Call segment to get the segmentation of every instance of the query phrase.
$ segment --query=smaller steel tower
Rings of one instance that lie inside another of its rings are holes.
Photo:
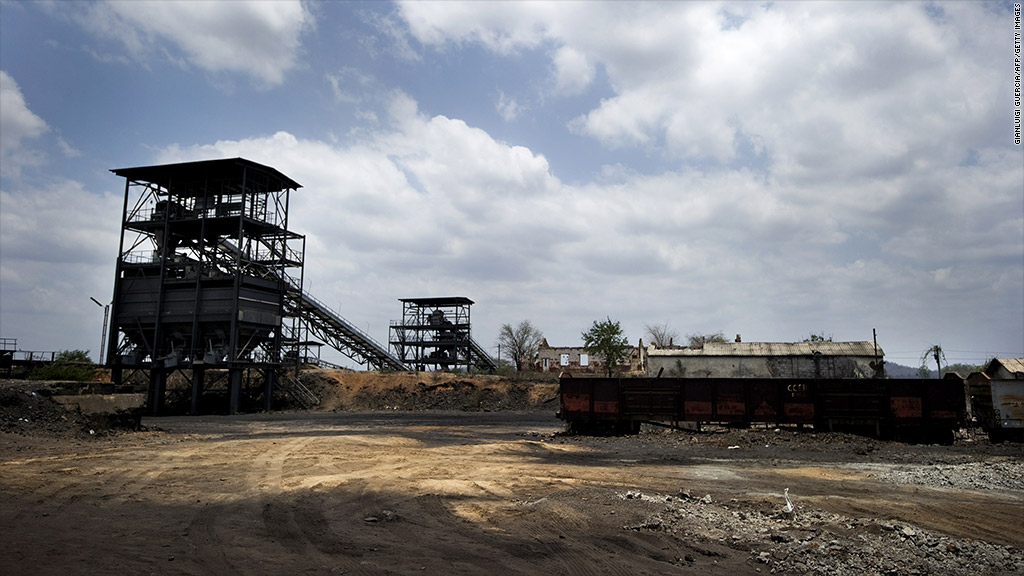
[[[429,366],[434,369],[469,368],[473,365],[470,312],[473,301],[464,297],[438,297],[401,299],[403,306],[402,320],[391,322],[391,345],[396,356],[405,364],[419,370],[424,370]]]

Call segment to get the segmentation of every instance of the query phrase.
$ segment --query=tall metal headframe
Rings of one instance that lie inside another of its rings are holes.
[[[390,343],[395,354],[402,362],[419,370],[424,370],[429,366],[436,370],[473,366],[470,308],[474,301],[464,297],[440,297],[400,299],[403,309],[402,319],[391,323],[391,336]]]
[[[225,370],[228,378],[229,412],[239,411],[243,377],[255,373],[263,375],[262,393],[264,409],[270,408],[276,370],[299,357],[296,335],[301,331],[301,320],[291,311],[302,290],[305,237],[288,230],[289,194],[301,186],[273,168],[239,158],[111,170],[126,180],[119,255],[117,260],[107,358],[115,382],[120,384],[124,370],[149,371],[150,410],[157,414],[163,406],[167,374],[180,369],[192,369],[192,412],[197,411],[207,369]]]

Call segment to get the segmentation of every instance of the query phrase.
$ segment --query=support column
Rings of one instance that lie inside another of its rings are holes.
[[[263,409],[266,413],[272,411],[273,407],[273,393],[276,382],[276,371],[272,368],[267,368],[264,386],[264,401]]]
[[[150,372],[149,398],[148,398],[150,414],[154,416],[160,415],[163,411],[166,386],[166,373],[160,368],[154,366]]]
[[[239,413],[241,393],[243,369],[237,368],[231,368],[229,371],[229,399],[228,414],[235,414]]]
[[[204,390],[205,366],[193,364],[193,375],[191,399],[190,414],[197,416],[200,412],[201,397]]]

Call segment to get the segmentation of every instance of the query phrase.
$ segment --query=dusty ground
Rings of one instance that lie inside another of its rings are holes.
[[[0,535],[5,551],[0,574],[672,574],[1024,574],[1024,445],[991,445],[981,436],[962,435],[953,447],[912,446],[845,435],[782,430],[705,428],[703,432],[648,429],[636,436],[613,438],[567,436],[538,393],[538,409],[530,411],[415,411],[401,406],[426,402],[427,393],[414,381],[387,410],[283,413],[230,416],[145,418],[146,431],[89,435],[6,427],[0,435]],[[448,386],[477,394],[481,384]],[[785,488],[794,508],[786,510]]]

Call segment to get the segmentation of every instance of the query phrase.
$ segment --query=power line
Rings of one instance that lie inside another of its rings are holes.
[[[946,353],[975,354],[998,354],[1002,353],[1009,354],[1020,354],[1020,351],[1011,352],[984,350],[954,350],[943,348],[943,352]],[[915,354],[915,351],[911,351],[901,350],[890,354]]]

